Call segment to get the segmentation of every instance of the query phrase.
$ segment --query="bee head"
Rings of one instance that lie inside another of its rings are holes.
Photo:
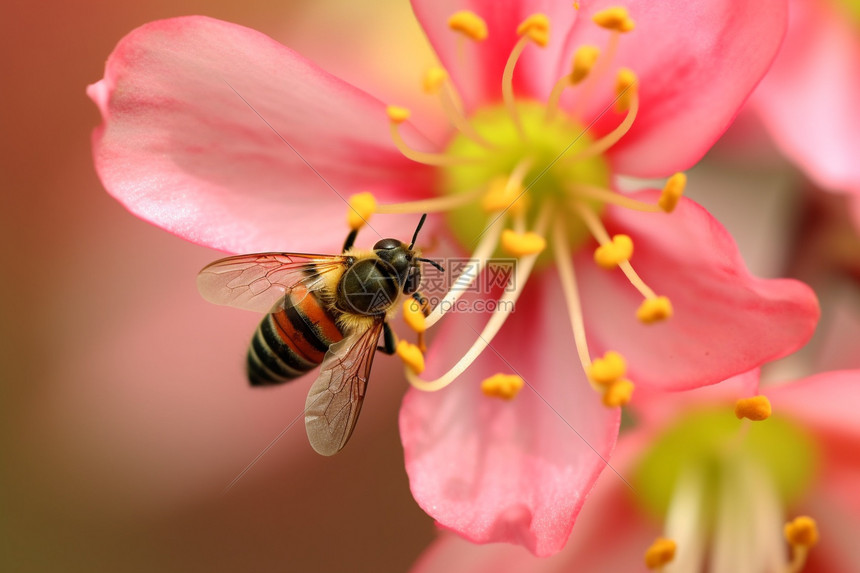
[[[416,257],[416,252],[408,245],[399,240],[392,238],[387,238],[376,243],[373,248],[376,255],[393,269],[405,294],[411,294],[417,291],[421,278],[421,269]]]

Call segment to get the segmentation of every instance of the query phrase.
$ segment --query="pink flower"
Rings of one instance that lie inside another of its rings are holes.
[[[789,3],[790,13],[788,33],[774,65],[752,97],[751,102],[779,148],[818,185],[831,191],[860,196],[860,164],[857,160],[857,151],[860,147],[860,114],[857,104],[860,94],[860,6],[851,0],[793,0]],[[854,199],[854,210],[860,214],[860,200]]]
[[[630,483],[631,488],[614,472],[603,472],[562,553],[542,560],[513,545],[476,546],[446,533],[424,553],[412,571],[418,573],[455,570],[469,573],[518,571],[543,572],[572,570],[593,572],[646,571],[643,556],[658,536],[675,542],[675,558],[660,570],[666,573],[697,571],[767,573],[789,571],[810,573],[860,570],[860,555],[855,538],[860,526],[860,466],[856,452],[860,451],[860,426],[855,410],[860,397],[860,370],[820,374],[800,381],[763,390],[772,406],[772,418],[760,422],[738,421],[731,412],[735,398],[755,395],[759,374],[753,371],[716,386],[673,396],[652,396],[638,404],[644,407],[641,426],[620,439],[613,461],[614,468]],[[812,517],[818,532],[819,542],[806,548],[786,542],[784,526],[800,517]]]
[[[434,324],[473,282],[467,276],[487,278],[486,261],[501,244],[519,258],[504,295],[480,306],[487,313],[450,313],[428,353],[429,370],[441,372],[453,357],[463,357],[433,382],[406,373],[415,388],[406,396],[399,420],[412,491],[419,504],[442,525],[478,542],[507,540],[525,545],[539,556],[559,551],[590,488],[613,450],[620,418],[618,406],[630,399],[633,379],[640,387],[682,390],[713,383],[793,351],[810,337],[819,309],[811,290],[791,280],[761,280],[749,275],[729,234],[704,209],[682,197],[684,174],[673,172],[694,165],[723,131],[769,65],[786,22],[784,2],[627,2],[629,11],[584,1],[577,11],[568,5],[528,1],[415,2],[412,5],[444,67],[429,70],[425,89],[438,96],[455,129],[441,145],[425,140],[408,121],[409,109],[388,106],[337,79],[262,34],[223,22],[197,17],[154,22],[126,36],[108,61],[105,78],[89,88],[106,121],[94,134],[96,165],[105,187],[132,212],[193,242],[230,251],[338,251],[343,236],[326,230],[332,218],[341,219],[347,201],[356,227],[377,212],[369,226],[383,236],[410,237],[419,212],[447,213],[450,232],[467,248],[474,248],[482,272],[463,275],[430,317]],[[631,194],[616,191],[616,176],[671,177],[664,189]],[[446,219],[432,216],[430,224],[438,230]]]

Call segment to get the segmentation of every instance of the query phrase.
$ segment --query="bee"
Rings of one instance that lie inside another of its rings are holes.
[[[322,455],[333,455],[343,448],[352,434],[363,403],[373,360],[377,349],[389,354],[395,353],[395,337],[387,321],[395,313],[400,294],[413,296],[427,315],[427,302],[418,291],[421,280],[421,261],[443,270],[442,265],[422,257],[414,246],[427,214],[421,217],[409,246],[395,238],[381,239],[370,251],[353,248],[358,230],[350,231],[340,255],[285,253],[265,253],[233,256],[213,262],[201,270],[197,279],[198,290],[209,302],[267,313],[256,330],[248,350],[246,363],[247,375],[252,386],[266,386],[290,381],[321,365],[321,371],[306,396],[305,425],[311,446]],[[384,333],[384,346],[378,346],[379,333]]]

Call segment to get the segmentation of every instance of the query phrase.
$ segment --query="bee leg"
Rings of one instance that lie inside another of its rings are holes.
[[[425,318],[430,314],[432,309],[430,307],[429,300],[424,295],[417,291],[412,294],[412,298],[420,305],[421,311]],[[424,332],[419,332],[417,335],[418,338],[417,343],[418,348],[422,353],[426,353],[427,349]]]
[[[358,230],[353,228],[348,235],[344,243],[343,252],[345,252],[351,248],[352,248],[355,242],[357,236]]]
[[[392,355],[396,353],[396,336],[388,323],[386,321],[383,325],[384,341],[384,346],[378,346],[377,349],[385,354]]]
[[[429,316],[432,309],[430,308],[429,301],[424,295],[417,291],[412,294],[412,298],[417,301],[420,306],[421,306],[421,310],[425,317]]]

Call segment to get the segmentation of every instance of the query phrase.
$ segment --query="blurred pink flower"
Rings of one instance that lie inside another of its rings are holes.
[[[629,12],[609,10],[607,2],[582,2],[581,9],[530,1],[421,2],[412,5],[444,67],[428,72],[427,90],[438,95],[457,129],[441,147],[428,142],[407,120],[408,110],[390,108],[255,31],[200,16],[150,23],[123,38],[108,61],[104,79],[88,88],[106,122],[94,132],[95,164],[108,191],[137,215],[186,239],[226,251],[338,251],[343,236],[319,231],[343,216],[346,195],[369,190],[379,202],[378,213],[448,212],[451,231],[467,246],[477,242],[476,260],[484,261],[502,240],[520,256],[514,290],[505,294],[476,342],[470,314],[446,319],[427,358],[432,371],[473,344],[456,368],[430,383],[407,373],[414,388],[405,398],[400,421],[407,470],[415,500],[441,524],[475,541],[516,541],[541,556],[562,548],[578,511],[614,447],[620,410],[600,405],[610,391],[585,375],[596,353],[614,349],[630,359],[629,373],[639,386],[680,390],[711,384],[793,351],[809,338],[819,311],[813,293],[797,281],[759,280],[748,273],[730,236],[706,211],[691,201],[669,195],[683,187],[674,176],[663,193],[653,190],[627,195],[614,190],[616,175],[664,177],[694,164],[723,132],[770,63],[784,30],[784,1],[740,2],[626,2]],[[510,402],[488,398],[478,382],[499,370],[514,371],[530,389]],[[382,236],[409,237],[417,217],[374,217]],[[620,270],[595,269],[592,234]],[[452,33],[449,17],[466,4],[472,9],[453,24],[472,39]],[[537,258],[549,238],[557,269]],[[619,235],[636,245],[636,272],[632,267]],[[527,192],[528,205],[515,210],[518,197]],[[583,369],[570,366],[574,346]],[[480,354],[495,339],[494,354]],[[573,74],[567,59],[578,53]],[[471,364],[459,383],[448,385]]]
[[[751,102],[779,148],[818,185],[829,190],[854,196],[856,220],[860,225],[860,165],[856,154],[860,146],[860,112],[857,105],[860,93],[860,4],[851,0],[790,0],[789,5],[789,27],[784,43],[771,69],[753,95]]]
[[[768,573],[787,571],[793,553],[783,537],[783,525],[801,514],[815,519],[821,540],[809,550],[803,572],[860,571],[860,554],[853,535],[860,527],[860,495],[856,486],[860,477],[860,426],[855,410],[860,396],[860,370],[826,373],[763,391],[772,404],[773,418],[762,422],[738,422],[730,412],[735,399],[756,394],[758,372],[741,375],[720,385],[671,396],[653,396],[637,405],[644,406],[641,426],[620,438],[613,462],[616,469],[637,489],[635,493],[613,472],[603,472],[566,545],[560,554],[542,560],[514,545],[478,546],[444,533],[413,566],[412,573],[430,573],[454,570],[470,573],[520,571],[539,573],[554,571],[625,572],[645,571],[644,552],[658,536],[669,537],[678,543],[674,561],[660,570],[666,573],[694,571]],[[710,484],[697,489],[686,480],[666,478],[665,492],[641,482],[642,465],[660,449],[667,466],[677,463],[675,478],[699,464]],[[695,433],[704,427],[706,439],[692,442],[700,446],[709,439],[713,449],[688,450],[677,447],[679,432]],[[670,493],[668,508],[661,515],[652,513],[654,494]],[[688,420],[707,419],[697,430]]]

